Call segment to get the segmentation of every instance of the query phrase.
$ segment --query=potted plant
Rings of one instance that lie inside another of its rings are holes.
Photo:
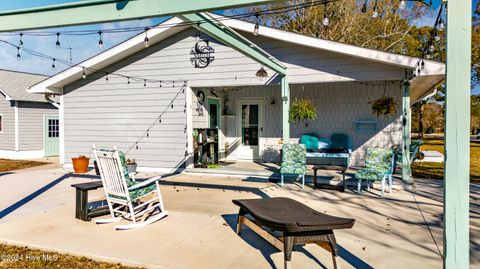
[[[80,155],[77,157],[72,158],[72,162],[75,173],[84,173],[88,172],[88,167],[90,158],[89,158],[84,155]]]
[[[137,169],[137,164],[135,160],[136,159],[127,159],[126,162],[127,169],[128,173],[136,173]]]
[[[396,113],[396,108],[397,104],[394,99],[393,97],[383,96],[378,99],[370,101],[369,104],[371,104],[372,113],[376,115],[378,117],[382,116],[395,115]]]
[[[312,120],[316,119],[317,115],[317,109],[309,99],[299,99],[295,98],[291,106],[290,111],[290,121],[297,125],[299,122],[304,121]],[[306,121],[306,127],[308,127],[308,123]]]

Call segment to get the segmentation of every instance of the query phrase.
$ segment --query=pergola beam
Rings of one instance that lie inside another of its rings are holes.
[[[470,247],[469,232],[470,162],[470,82],[471,47],[472,5],[472,0],[447,0],[447,20],[446,79],[445,118],[446,122],[445,133],[445,161],[444,196],[444,268],[451,269],[469,269],[469,251]]]
[[[203,21],[195,26],[199,30],[234,49],[252,59],[282,75],[286,75],[286,68],[271,56],[259,48],[254,44],[234,32],[229,28],[223,25],[214,22],[214,19],[204,14],[181,14],[183,15],[176,15],[187,22],[194,22]]]
[[[0,32],[4,32],[21,31],[44,28],[60,27],[128,20],[180,14],[196,13],[205,11],[218,10],[278,2],[279,0],[196,0],[131,0],[127,1],[123,0],[85,0],[61,4],[41,6],[32,8],[22,9],[0,12]]]

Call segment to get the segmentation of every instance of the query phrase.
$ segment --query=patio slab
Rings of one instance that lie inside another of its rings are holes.
[[[441,182],[418,180],[414,194],[405,190],[397,190],[385,199],[380,199],[376,190],[358,195],[350,190],[344,193],[330,190],[313,190],[307,186],[303,192],[297,184],[288,184],[283,188],[262,178],[204,175],[182,175],[166,178],[162,185],[165,206],[170,213],[168,217],[144,228],[130,231],[116,231],[113,224],[97,225],[93,222],[84,222],[74,218],[75,190],[69,185],[99,179],[93,175],[79,176],[66,173],[63,169],[34,170],[0,176],[3,186],[9,187],[0,189],[0,241],[13,244],[34,246],[43,249],[88,256],[97,259],[153,268],[283,268],[283,255],[246,228],[240,237],[235,234],[234,229],[238,208],[231,203],[231,199],[282,196],[290,197],[328,214],[357,218],[353,229],[335,232],[340,246],[342,268],[438,268],[442,266],[441,250],[442,238],[441,219],[442,215]],[[314,245],[296,248],[292,260],[292,268],[332,268],[331,260],[327,252]],[[471,260],[473,267],[480,265],[479,251],[480,247],[480,214],[478,206],[480,187],[472,184]],[[98,199],[103,199],[102,190],[98,190],[90,197]]]

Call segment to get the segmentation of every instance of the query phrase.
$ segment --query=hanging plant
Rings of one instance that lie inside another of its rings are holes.
[[[317,115],[317,111],[316,107],[312,104],[311,100],[307,99],[299,99],[295,98],[291,106],[290,111],[290,122],[293,122],[296,126],[299,122],[304,121],[312,120],[316,119]]]
[[[394,99],[394,98],[386,96],[383,96],[378,99],[370,101],[369,104],[371,104],[372,113],[376,115],[378,117],[382,116],[395,115],[396,113],[396,108],[397,104]]]

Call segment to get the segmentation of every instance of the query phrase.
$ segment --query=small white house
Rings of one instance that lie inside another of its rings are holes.
[[[17,159],[24,159],[41,158],[47,156],[58,156],[59,126],[58,109],[52,104],[42,95],[28,93],[27,90],[30,86],[47,78],[46,76],[7,70],[0,70],[0,158]]]
[[[223,159],[268,162],[278,160],[283,130],[282,119],[284,97],[280,84],[280,76],[273,70],[264,66],[236,48],[227,45],[204,32],[200,33],[180,17],[173,17],[159,27],[140,34],[81,63],[31,87],[28,92],[60,95],[60,161],[69,165],[70,158],[80,154],[88,155],[93,144],[99,147],[118,147],[139,163],[139,168],[162,169],[172,170],[189,166],[192,161],[193,128],[217,128],[219,132],[219,154]],[[352,165],[362,164],[366,147],[389,147],[400,144],[402,137],[402,84],[421,59],[352,46],[261,26],[256,36],[252,34],[255,25],[247,22],[204,14],[215,17],[212,21],[255,48],[286,67],[290,89],[290,99],[305,98],[312,100],[318,111],[317,119],[306,125],[290,126],[290,136],[294,142],[304,133],[314,133],[326,138],[333,133],[346,133],[352,140]],[[431,93],[444,77],[445,68],[442,63],[425,60],[421,73],[410,80],[411,89],[410,98],[412,103]],[[396,115],[378,118],[372,114],[370,101],[383,96],[393,97],[397,105]],[[212,49],[196,56],[210,59],[207,66],[195,65],[192,51],[199,41],[204,45]],[[186,81],[186,89],[179,94],[182,84],[153,83],[127,79],[134,76],[152,80],[171,80]],[[168,107],[160,123],[154,124],[159,114]],[[260,80],[257,73],[263,69],[267,71]],[[149,46],[144,45],[146,35],[149,39]]]

